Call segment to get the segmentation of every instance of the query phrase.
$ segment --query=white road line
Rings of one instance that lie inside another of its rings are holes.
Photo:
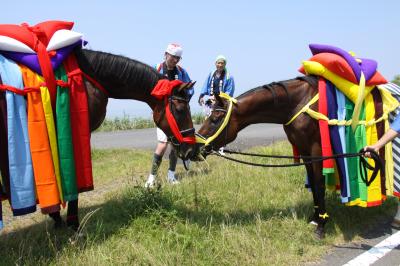
[[[393,249],[400,245],[400,231],[399,231],[394,234],[379,243],[375,246],[343,265],[343,266],[366,265],[371,265]]]

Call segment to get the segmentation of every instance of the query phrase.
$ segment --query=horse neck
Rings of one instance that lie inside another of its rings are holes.
[[[286,91],[281,85],[269,85],[273,88],[262,87],[258,87],[243,94],[237,98],[238,99],[236,112],[238,124],[238,129],[240,130],[251,124],[263,123],[286,124],[294,114],[297,109],[307,103],[313,94],[313,90],[310,90],[311,86],[307,82],[299,80],[290,80],[281,83],[284,83],[287,89]]]
[[[102,52],[87,50],[78,50],[76,53],[79,65],[83,71],[101,84],[107,91],[110,98],[121,99],[132,99],[146,102],[153,110],[156,104],[156,99],[151,96],[151,91],[157,83],[162,77],[155,69],[138,61],[121,56],[114,55]]]

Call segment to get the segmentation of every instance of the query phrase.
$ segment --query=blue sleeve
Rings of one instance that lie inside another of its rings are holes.
[[[233,76],[230,76],[226,83],[225,94],[226,92],[229,96],[233,97],[235,88],[234,80]]]
[[[187,74],[186,70],[182,68],[182,77],[181,81],[186,83],[191,82],[191,80],[188,73]],[[194,92],[194,85],[192,88],[188,89],[187,90],[187,94],[189,97],[190,99],[193,96]]]
[[[209,74],[206,79],[206,80],[203,85],[202,89],[200,93],[201,96],[207,95],[211,94],[209,92],[210,77],[211,75]]]
[[[397,115],[394,121],[391,123],[390,128],[399,133],[400,133],[400,115]]]

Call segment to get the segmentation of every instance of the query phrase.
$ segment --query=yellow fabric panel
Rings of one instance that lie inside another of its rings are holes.
[[[382,200],[381,193],[381,178],[379,172],[374,181],[367,188],[367,202],[376,202]],[[375,108],[372,94],[368,94],[365,98],[366,121],[372,120],[375,116]],[[366,126],[366,137],[367,145],[372,145],[378,141],[377,129],[375,124],[370,126]],[[369,181],[372,175],[372,171],[368,169],[367,174],[368,179]],[[372,158],[368,158],[368,163],[374,167],[374,162]]]
[[[61,202],[63,202],[62,187],[61,177],[59,165],[58,148],[57,143],[56,130],[55,128],[53,112],[51,104],[50,95],[48,88],[44,86],[40,87],[43,109],[45,114],[45,118],[46,122],[50,145],[52,155],[53,159],[54,168],[56,176],[57,184]],[[44,82],[44,78],[37,74],[38,81]]]
[[[394,189],[394,166],[392,150],[392,143],[390,142],[385,145],[385,172],[386,182],[385,180],[386,188],[386,195],[390,196],[393,195]],[[383,109],[385,118],[385,132],[390,128],[388,118],[388,113],[393,111],[399,106],[399,102],[394,98],[390,92],[383,87],[378,85],[377,87],[381,94],[383,105]]]

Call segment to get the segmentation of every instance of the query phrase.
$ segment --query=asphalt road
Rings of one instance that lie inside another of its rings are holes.
[[[91,142],[92,148],[104,149],[113,148],[132,148],[150,150],[155,149],[157,140],[156,135],[156,128],[151,128],[149,129],[145,129],[109,132],[103,132],[93,133],[91,137]],[[239,132],[237,139],[228,146],[231,148],[241,149],[253,147],[253,146],[268,145],[278,140],[287,139],[282,125],[268,124],[258,124],[254,125],[251,125]]]
[[[146,129],[123,131],[104,133],[93,133],[91,139],[92,148],[104,149],[113,148],[130,148],[150,150],[154,150],[156,145],[156,130],[153,128]],[[371,248],[399,230],[390,227],[390,221],[375,230],[366,233],[361,241],[345,244],[347,245],[334,247],[319,263],[312,263],[312,265],[343,265]],[[282,125],[266,124],[259,124],[249,126],[240,132],[236,140],[228,145],[229,148],[241,150],[255,146],[268,145],[276,141],[286,139]],[[390,266],[395,265],[400,266],[400,245],[372,265],[386,265]]]

